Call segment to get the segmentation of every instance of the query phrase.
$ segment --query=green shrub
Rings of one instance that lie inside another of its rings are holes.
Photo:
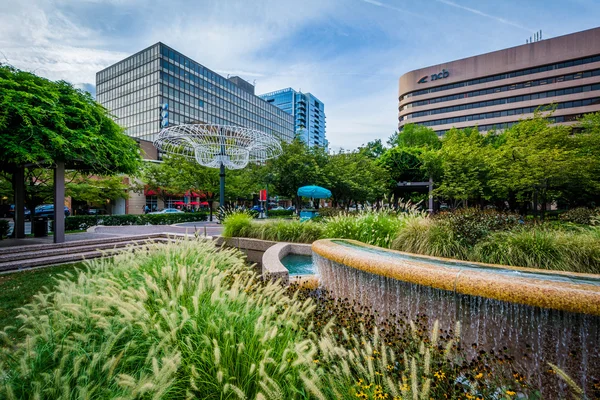
[[[110,226],[137,225],[144,225],[148,224],[155,225],[167,225],[186,222],[206,221],[208,218],[208,213],[204,212],[198,212],[194,213],[151,214],[131,215],[133,214],[123,215],[105,215],[89,216],[85,215],[79,216],[70,216],[65,218],[65,230],[84,230],[90,227],[99,225]]]
[[[456,234],[444,220],[425,218],[423,217],[410,220],[393,241],[390,247],[395,250],[440,257],[466,259],[469,251],[464,242],[456,237]]]
[[[463,241],[465,245],[472,246],[482,239],[488,236],[491,232],[511,229],[519,225],[521,220],[518,214],[509,213],[492,210],[482,210],[474,208],[464,208],[451,212],[445,212],[438,214],[435,218],[443,221],[453,233],[455,240]]]
[[[516,266],[599,274],[600,270],[600,230],[596,229],[565,230],[551,229],[544,227],[532,227],[503,232],[496,232],[480,243],[476,245],[470,258],[475,261]]]
[[[252,221],[253,217],[247,213],[242,212],[238,213],[230,213],[226,215],[223,221],[224,227],[223,236],[228,237],[245,237],[249,234]]]
[[[600,209],[596,208],[595,209],[582,207],[578,207],[570,210],[560,215],[560,220],[585,225],[590,225],[600,214]]]
[[[365,243],[382,247],[389,247],[391,243],[412,216],[412,214],[399,214],[380,212],[366,212],[353,215],[343,214],[326,219],[324,236],[328,238],[334,238],[353,239]]]
[[[334,217],[340,215],[344,215],[349,214],[347,211],[341,208],[320,208],[318,211],[320,216],[325,217],[323,218]]]
[[[310,243],[323,237],[324,224],[311,221],[301,222],[297,220],[278,220],[252,221],[251,217],[245,214],[235,214],[226,218],[224,222],[225,226],[223,236],[230,237],[244,237],[264,240],[290,242],[305,243]]]
[[[269,218],[275,217],[274,218],[286,217],[290,217],[294,215],[294,211],[292,210],[269,210],[267,214]]]
[[[276,283],[260,284],[235,250],[215,250],[213,243],[193,241],[167,245],[153,245],[149,251],[136,250],[115,257],[114,262],[106,259],[91,261],[87,272],[82,272],[74,282],[64,280],[58,283],[55,293],[41,293],[23,309],[22,318],[27,339],[21,343],[9,343],[0,350],[0,398],[54,398],[193,398],[214,399],[259,398],[278,393],[280,399],[308,398],[301,377],[316,369],[314,362],[316,347],[300,329],[304,320],[314,307],[311,301],[300,302],[284,293],[284,289]]]
[[[0,240],[1,240],[9,234],[10,230],[10,226],[9,221],[5,220],[0,220]]]

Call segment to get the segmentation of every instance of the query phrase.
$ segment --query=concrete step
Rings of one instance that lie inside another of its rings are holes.
[[[54,243],[31,245],[16,246],[12,247],[0,248],[0,255],[20,253],[28,253],[51,249],[76,247],[84,245],[88,245],[119,242],[126,240],[146,239],[166,237],[169,235],[162,233],[155,233],[151,234],[135,235],[109,237],[94,239],[70,241],[59,243]]]
[[[164,243],[175,242],[183,238],[175,236],[163,234],[148,238],[147,235],[138,235],[137,239],[125,238],[121,237],[119,241],[110,240],[105,243],[98,243],[75,246],[52,248],[48,248],[44,250],[25,253],[5,254],[0,257],[0,273],[4,272],[28,269],[36,267],[62,264],[100,257],[109,257],[125,250],[128,246],[141,249],[146,248],[149,243]],[[88,241],[78,241],[73,243],[90,242]],[[146,236],[141,238],[138,236]]]
[[[169,241],[169,239],[163,238],[144,238],[142,239],[126,239],[119,241],[113,241],[106,243],[87,244],[85,245],[65,247],[51,248],[43,250],[39,250],[34,252],[22,252],[6,254],[0,254],[0,263],[36,258],[53,256],[57,256],[65,254],[69,254],[80,253],[99,250],[108,250],[116,248],[122,248],[131,245],[137,245],[147,243],[145,242]]]

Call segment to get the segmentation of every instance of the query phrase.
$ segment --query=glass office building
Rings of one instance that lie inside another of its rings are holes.
[[[144,140],[153,141],[162,128],[173,124],[192,123],[209,123],[241,126],[262,131],[286,141],[291,141],[294,136],[294,120],[292,116],[255,95],[253,86],[239,77],[225,78],[167,46],[159,42],[97,73],[96,78],[97,101],[103,105],[114,115],[117,122],[126,129],[126,133],[130,136]]]
[[[260,95],[259,97],[276,106],[287,113],[292,115],[294,119],[294,128],[296,135],[304,141],[310,146],[318,146],[327,149],[328,145],[326,138],[326,120],[323,103],[310,93],[297,92],[291,88],[284,89]]]

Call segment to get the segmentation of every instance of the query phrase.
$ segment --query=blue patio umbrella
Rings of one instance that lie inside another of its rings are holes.
[[[299,188],[297,192],[298,196],[320,199],[328,198],[332,196],[331,191],[322,187],[316,186],[305,186]]]

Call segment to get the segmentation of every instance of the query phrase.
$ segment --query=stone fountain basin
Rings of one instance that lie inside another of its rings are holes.
[[[290,278],[290,272],[281,261],[285,256],[292,254],[307,256],[312,256],[311,244],[288,243],[282,242],[274,245],[268,248],[263,255],[262,260],[262,275],[264,279],[280,280],[286,285],[294,282],[303,285],[314,285],[317,278],[313,276],[302,276]]]
[[[410,283],[472,296],[479,296],[514,303],[578,313],[600,316],[600,276],[596,275],[504,266],[425,256],[380,248],[352,240],[338,239],[326,239],[317,241],[312,244],[313,252],[324,258],[361,271]]]

